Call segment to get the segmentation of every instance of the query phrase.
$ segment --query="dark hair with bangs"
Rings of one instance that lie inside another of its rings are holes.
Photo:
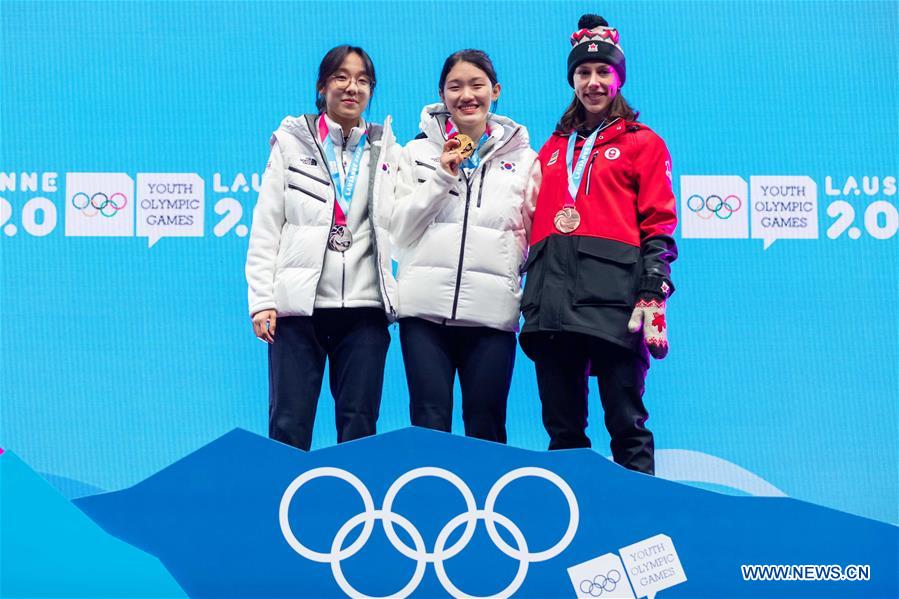
[[[442,94],[447,77],[452,68],[460,62],[468,62],[485,72],[493,87],[499,82],[492,61],[486,53],[480,50],[474,49],[465,49],[456,52],[449,56],[445,61],[440,75],[438,87],[440,93]]]
[[[324,112],[326,107],[324,97],[321,92],[326,86],[330,77],[338,71],[349,54],[354,53],[358,55],[362,61],[366,74],[371,80],[371,92],[373,96],[376,83],[375,70],[371,58],[361,47],[348,45],[341,45],[333,48],[327,52],[321,61],[316,84],[316,97],[315,106],[319,112]]]

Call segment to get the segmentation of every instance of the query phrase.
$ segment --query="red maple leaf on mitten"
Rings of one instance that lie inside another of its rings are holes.
[[[666,327],[665,316],[664,312],[656,312],[653,317],[651,324],[660,332],[664,331]]]

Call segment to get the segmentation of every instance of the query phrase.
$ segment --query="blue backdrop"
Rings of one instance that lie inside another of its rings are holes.
[[[326,50],[339,43],[361,44],[374,58],[379,83],[367,118],[378,121],[391,113],[401,142],[415,136],[421,105],[434,101],[442,59],[459,48],[478,47],[492,55],[503,87],[498,110],[527,126],[538,149],[572,96],[564,76],[569,36],[582,12],[600,12],[619,29],[628,64],[627,98],[669,145],[682,222],[673,277],[678,289],[668,306],[672,353],[650,370],[646,394],[659,454],[659,475],[736,492],[782,494],[893,523],[897,523],[897,322],[893,306],[897,285],[897,10],[895,2],[473,3],[6,2],[2,6],[2,155],[0,159],[0,256],[2,260],[1,446],[11,449],[70,496],[131,485],[236,426],[263,433],[267,430],[266,348],[250,332],[243,269],[256,180],[266,163],[269,136],[284,115],[312,111],[316,65]],[[546,447],[532,364],[519,353],[509,404],[509,444],[534,449]],[[393,327],[379,430],[408,425],[407,394],[397,336]],[[334,443],[333,409],[325,384],[313,446]],[[177,208],[161,208],[140,190],[159,183],[179,183]],[[589,432],[599,453],[609,453],[594,384]],[[100,191],[112,200],[106,216],[86,205]]]

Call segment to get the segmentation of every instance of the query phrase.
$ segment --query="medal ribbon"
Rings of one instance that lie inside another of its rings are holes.
[[[346,216],[349,211],[358,177],[367,136],[367,132],[362,134],[354,152],[353,157],[345,178],[345,184],[341,184],[338,164],[333,142],[332,142],[324,114],[319,119],[319,130],[322,140],[331,178],[335,186],[337,202],[335,206],[335,224],[346,226]]]
[[[488,138],[489,140],[490,129],[488,124],[485,129],[485,133],[483,134],[471,156],[463,161],[462,164],[463,168],[474,169],[480,164],[481,159],[479,155],[479,149]],[[456,136],[460,133],[451,119],[447,119],[446,126],[447,140]]]
[[[574,130],[569,136],[566,155],[566,164],[568,176],[568,189],[570,198],[564,204],[565,207],[571,207],[575,206],[576,196],[583,176],[587,161],[593,149],[598,133],[603,128],[600,124],[585,141],[578,158],[577,163],[572,170],[577,134]]]

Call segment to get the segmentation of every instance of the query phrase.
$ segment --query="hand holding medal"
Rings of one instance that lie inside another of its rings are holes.
[[[460,134],[449,139],[445,142],[440,160],[441,165],[446,171],[455,176],[459,175],[459,165],[474,152],[474,147],[471,139],[466,135]]]

